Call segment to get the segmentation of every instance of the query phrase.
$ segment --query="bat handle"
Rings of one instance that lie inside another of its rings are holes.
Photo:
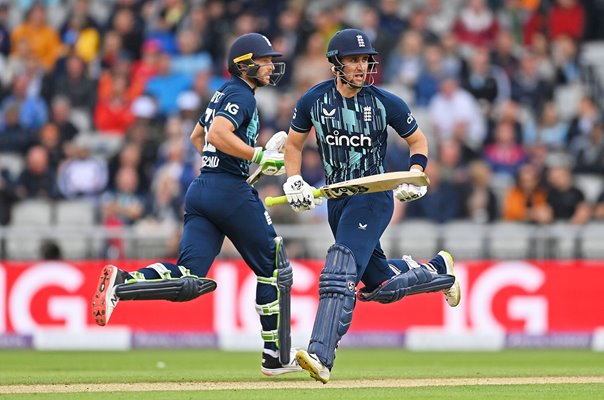
[[[271,207],[274,205],[282,204],[286,204],[288,202],[286,196],[277,196],[275,197],[269,196],[265,198],[264,202],[267,207]]]
[[[286,196],[277,196],[275,197],[269,196],[265,198],[264,202],[267,207],[271,207],[274,205],[282,204],[286,204],[288,202]],[[312,192],[315,198],[324,197],[324,196],[320,189],[316,189]]]

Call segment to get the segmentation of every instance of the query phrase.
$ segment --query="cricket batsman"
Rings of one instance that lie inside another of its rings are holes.
[[[282,239],[277,234],[256,190],[246,182],[251,162],[258,164],[263,175],[278,175],[284,173],[284,155],[278,151],[254,147],[259,131],[259,119],[256,104],[255,92],[258,88],[276,84],[284,74],[286,64],[272,60],[282,55],[274,50],[268,38],[258,33],[250,33],[237,37],[228,51],[228,67],[231,77],[213,96],[206,110],[200,117],[191,135],[192,142],[202,157],[201,173],[190,185],[185,196],[185,211],[183,231],[177,263],[158,262],[132,272],[126,272],[112,265],[103,267],[92,301],[92,311],[97,325],[106,325],[120,300],[151,300],[188,301],[215,290],[216,283],[206,277],[211,266],[221,249],[225,236],[230,239],[248,265],[257,276],[256,307],[262,327],[261,335],[264,342],[261,372],[271,376],[302,370],[291,352],[290,325],[290,290],[293,279],[292,269],[286,255]],[[276,149],[283,146],[275,143],[284,141],[286,134],[280,133],[270,139],[267,148]]]
[[[387,127],[391,126],[409,145],[410,152],[409,169],[424,171],[428,161],[428,143],[406,103],[398,97],[372,85],[378,62],[374,59],[377,54],[366,33],[356,29],[346,29],[336,33],[329,42],[326,55],[335,78],[320,83],[307,91],[298,101],[293,114],[285,148],[285,165],[288,177],[283,187],[289,203],[294,211],[301,212],[314,208],[320,199],[313,197],[314,189],[301,178],[301,156],[304,144],[310,130],[314,127],[319,152],[325,172],[327,184],[384,173],[387,141]],[[416,200],[425,195],[427,187],[403,183],[396,190],[343,197],[327,200],[328,220],[336,243],[329,248],[319,284],[320,299],[308,351],[298,350],[296,357],[301,367],[308,371],[313,379],[326,383],[334,364],[336,347],[350,325],[356,300],[392,303],[408,295],[438,291],[442,291],[449,306],[456,307],[460,300],[460,288],[453,271],[454,261],[448,252],[442,250],[427,263],[420,264],[408,256],[398,259],[387,259],[380,245],[380,239],[393,215],[393,196],[404,202]],[[364,287],[357,292],[358,281],[363,281]]]

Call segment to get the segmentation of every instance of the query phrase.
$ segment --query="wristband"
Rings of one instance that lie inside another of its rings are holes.
[[[255,147],[253,156],[251,160],[254,163],[259,164],[261,160],[263,155],[263,151],[262,147]]]
[[[417,165],[421,166],[423,171],[425,171],[428,161],[428,159],[426,155],[417,153],[410,156],[409,161],[409,167],[410,169],[412,165]]]

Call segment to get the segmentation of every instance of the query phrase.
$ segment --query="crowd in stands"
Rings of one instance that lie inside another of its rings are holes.
[[[181,221],[184,190],[199,172],[200,158],[187,138],[214,91],[227,79],[225,53],[234,37],[252,31],[266,33],[287,64],[286,75],[277,87],[257,91],[262,132],[258,143],[263,144],[275,131],[287,130],[296,99],[315,84],[332,76],[325,54],[328,39],[338,30],[352,26],[367,31],[380,55],[376,84],[404,97],[430,140],[430,160],[427,171],[432,183],[427,195],[420,201],[397,206],[393,224],[408,218],[422,218],[443,223],[460,218],[484,222],[503,220],[547,224],[560,219],[577,225],[604,218],[604,128],[602,67],[582,57],[585,44],[604,42],[604,4],[595,0],[351,0],[228,0],[0,0],[0,159],[22,160],[18,168],[0,163],[0,225],[10,224],[11,207],[24,199],[86,199],[95,204],[98,223],[110,227],[152,222],[161,226],[178,227]],[[310,139],[304,152],[303,178],[315,187],[323,183],[322,165]],[[308,214],[294,214],[287,206],[271,209],[272,220],[280,224],[325,220],[324,206]],[[389,138],[388,170],[406,169],[408,153],[403,141],[393,131]],[[280,194],[282,178],[266,178],[257,185],[262,196]],[[119,143],[108,152],[102,144]]]

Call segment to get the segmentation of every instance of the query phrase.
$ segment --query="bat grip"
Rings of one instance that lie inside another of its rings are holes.
[[[286,204],[288,202],[286,196],[277,196],[275,197],[269,196],[265,198],[264,202],[267,207],[271,207],[274,205],[282,204]],[[324,197],[323,194],[320,189],[314,189],[313,192],[313,196],[316,198],[320,197]]]

